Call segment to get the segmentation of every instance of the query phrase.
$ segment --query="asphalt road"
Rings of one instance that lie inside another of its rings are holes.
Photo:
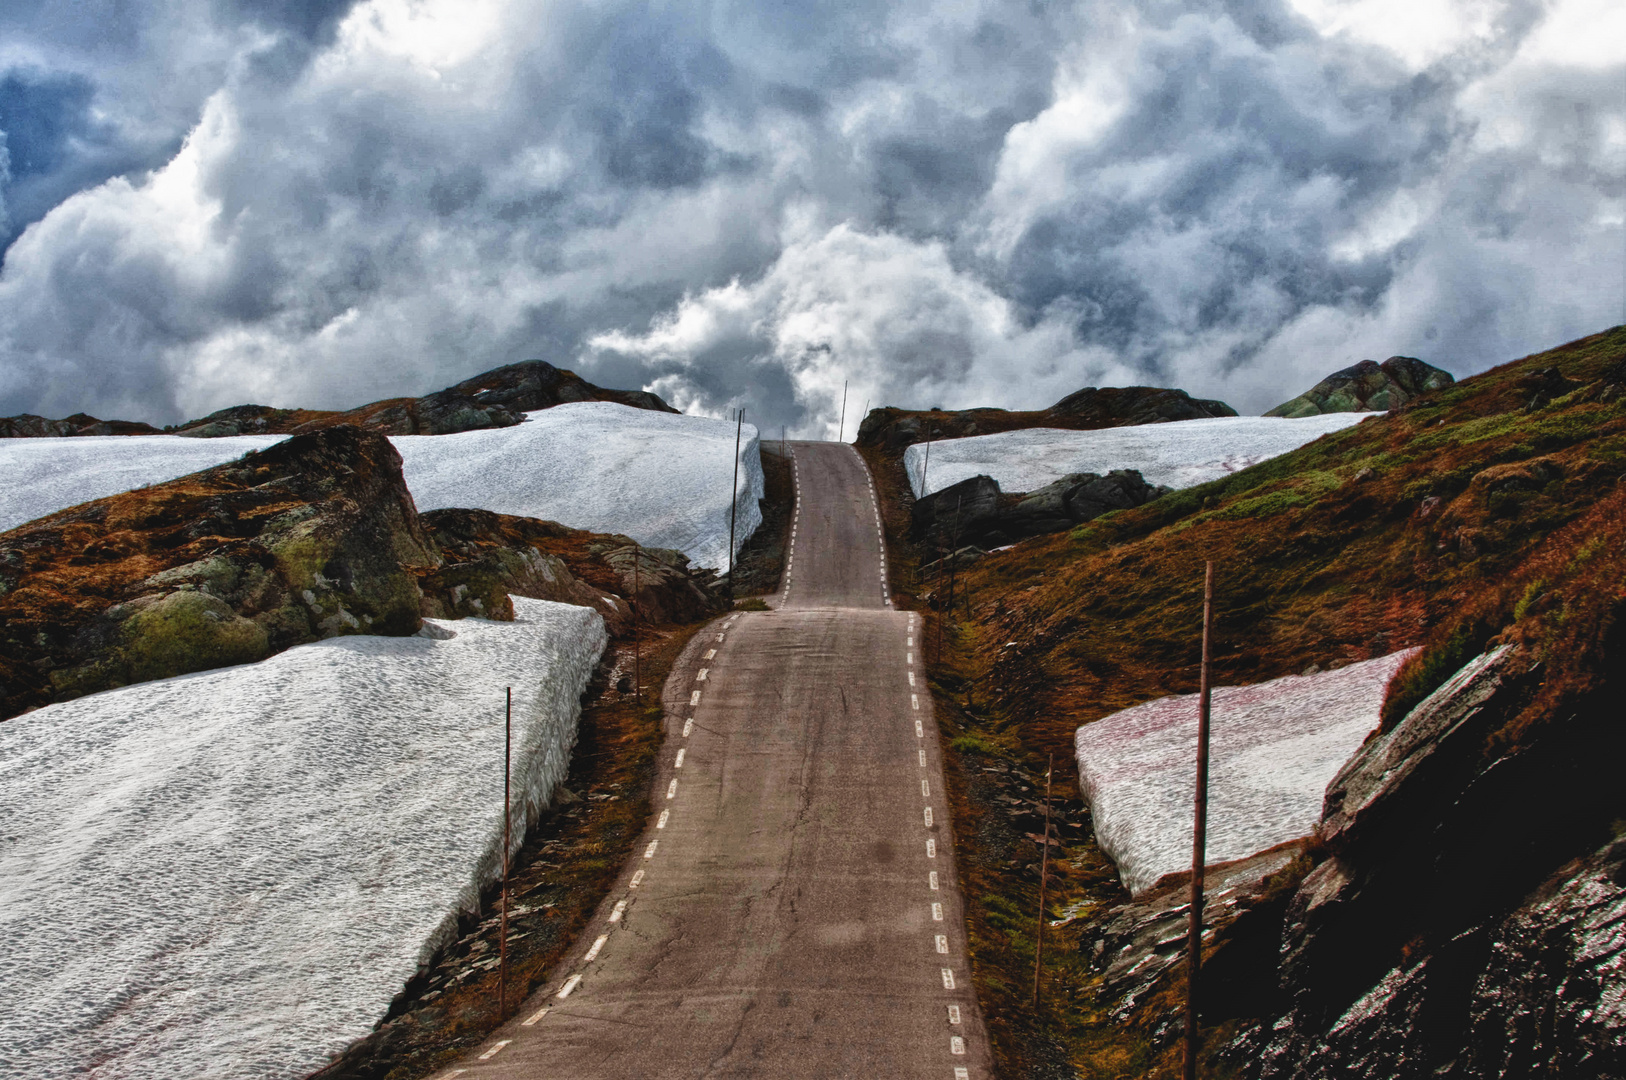
[[[786,583],[769,612],[732,614],[696,636],[663,690],[668,728],[654,799],[658,815],[611,895],[553,981],[521,1006],[512,1021],[442,1077],[488,1078],[774,1077],[981,1078],[992,1076],[987,1042],[970,981],[936,731],[921,669],[914,616],[892,610],[885,593],[884,552],[873,489],[859,455],[843,444],[798,443],[795,448],[798,503]]]

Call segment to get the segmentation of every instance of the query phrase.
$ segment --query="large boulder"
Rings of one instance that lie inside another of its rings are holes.
[[[1397,408],[1426,393],[1453,384],[1454,376],[1417,358],[1393,356],[1379,364],[1369,359],[1335,372],[1303,394],[1268,411],[1263,415],[1292,418],[1339,412],[1385,411]]]
[[[1168,492],[1168,488],[1149,485],[1137,470],[1114,470],[1104,475],[1089,473],[1072,474],[1025,495],[1002,495],[998,483],[988,476],[975,476],[916,500],[912,509],[912,537],[932,548],[957,549],[966,543],[988,548],[1009,544],[1024,538],[1067,529],[1112,511],[1138,507]]]
[[[483,617],[497,619],[513,618],[511,595],[588,606],[600,612],[612,637],[624,637],[631,633],[634,618],[644,623],[685,623],[712,616],[729,605],[713,587],[710,572],[693,570],[682,552],[638,546],[628,537],[585,532],[547,521],[466,509],[444,509],[422,514],[424,528],[443,554],[444,563],[420,573],[424,616],[438,618]]]
[[[86,503],[0,534],[0,718],[34,707],[136,682],[260,659],[302,642],[355,633],[408,635],[422,627],[416,572],[440,564],[437,549],[421,527],[394,448],[384,436],[344,427],[293,438],[260,452],[177,480]]]

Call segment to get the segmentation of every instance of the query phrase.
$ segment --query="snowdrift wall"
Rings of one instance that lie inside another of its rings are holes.
[[[29,1078],[87,1072],[109,1077],[302,1077],[371,1029],[418,967],[440,946],[500,867],[504,686],[514,687],[516,841],[566,772],[579,718],[579,698],[606,643],[602,619],[588,608],[515,598],[516,622],[430,623],[447,639],[346,637],[298,647],[259,663],[144,684],[49,706],[0,725],[0,1012],[0,1078]]]
[[[696,565],[726,570],[736,429],[733,423],[700,417],[653,412],[610,403],[584,401],[530,413],[520,426],[436,436],[402,436],[391,439],[403,457],[403,472],[420,511],[452,507],[469,507],[560,522],[576,528],[629,535],[647,546],[680,550]],[[737,551],[761,522],[759,502],[764,492],[757,428],[744,427],[740,453],[735,541]]]
[[[1253,686],[1217,688],[1212,696],[1210,777],[1206,864],[1233,861],[1310,834],[1321,816],[1326,787],[1377,726],[1387,685],[1410,650],[1328,672],[1283,678]],[[1140,895],[1168,873],[1191,869],[1198,700],[1195,694],[1164,697],[1114,714],[1078,729],[1074,739],[1082,793],[1090,806],[1098,843],[1118,866],[1120,878],[1132,894]]]
[[[681,550],[697,566],[727,569],[735,432],[732,422],[585,401],[532,412],[521,425],[444,435],[391,437],[418,510],[471,508],[556,521],[575,528],[629,535],[647,546]],[[283,436],[251,436],[205,439],[171,436],[0,439],[0,531],[89,500],[184,476],[279,442]],[[760,525],[764,484],[756,427],[743,427],[738,484],[734,491],[736,552]]]
[[[904,462],[915,496],[921,497],[977,475],[991,476],[1004,492],[1029,492],[1076,473],[1105,474],[1116,469],[1138,469],[1147,483],[1179,489],[1214,480],[1286,452],[1374,415],[1370,413],[1338,413],[1294,419],[1263,417],[1224,417],[1081,431],[1041,428],[938,441],[928,445],[916,442],[905,450]]]

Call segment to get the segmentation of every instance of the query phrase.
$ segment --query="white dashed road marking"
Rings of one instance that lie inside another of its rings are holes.
[[[953,1025],[959,1025],[961,1022],[960,1007],[957,1005],[949,1005],[948,1010],[949,1022]]]
[[[926,841],[927,857],[930,858],[936,858],[936,846],[935,839],[929,839]]]
[[[931,827],[933,823],[932,807],[926,807],[924,810],[924,819],[926,827]]]
[[[955,989],[955,979],[951,968],[943,968],[941,971],[944,988],[950,990]]]
[[[682,768],[684,759],[686,752],[686,748],[680,748],[677,752],[674,762],[674,768]]]
[[[677,791],[678,783],[674,778],[669,784],[669,786],[666,797],[669,800],[674,799]]]
[[[643,880],[645,873],[644,869],[638,869],[633,874],[628,887],[635,890]]]
[[[483,1053],[479,1055],[479,1060],[488,1060],[493,1057],[509,1044],[513,1040],[500,1040]]]
[[[665,828],[670,818],[671,811],[667,809],[661,811],[657,823],[656,828],[661,830]]]
[[[658,839],[651,841],[647,847],[643,857],[646,859],[652,859],[658,848]]]
[[[964,1055],[966,1051],[964,1039],[959,1036],[952,1036],[950,1040],[950,1052],[954,1055]]]
[[[921,721],[917,719],[915,725],[917,737],[924,737],[924,732],[923,725]]]
[[[583,963],[589,963],[596,959],[600,951],[608,939],[608,935],[601,935],[596,940],[584,957]]]
[[[923,778],[921,781],[922,797],[929,797],[929,783],[927,779]]]
[[[929,874],[929,885],[930,889],[935,891],[939,889],[939,885],[938,872],[932,870]]]
[[[541,1019],[549,1013],[551,1006],[542,1008],[522,1022],[522,1026],[530,1027],[535,1025]]]
[[[690,706],[696,706],[699,704],[701,697],[701,691],[695,690],[691,692]]]
[[[608,921],[611,923],[619,922],[624,915],[628,902],[624,899],[617,902],[609,917]],[[642,873],[641,869],[638,873]]]
[[[556,998],[563,999],[569,997],[572,992],[578,987],[582,979],[581,974],[575,974],[568,979],[558,992]]]
[[[943,911],[942,904],[938,902],[934,902],[931,906],[932,912],[933,921],[943,921]]]

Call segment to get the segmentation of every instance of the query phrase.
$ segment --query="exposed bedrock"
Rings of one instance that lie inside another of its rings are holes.
[[[419,522],[394,449],[383,436],[347,427],[294,438],[258,453],[177,480],[82,504],[0,535],[0,716],[126,684],[256,660],[299,643],[350,633],[408,635],[420,629],[420,595],[413,571],[439,564],[439,556]]]
[[[973,477],[914,501],[912,512],[912,536],[930,547],[955,548],[970,544],[986,548],[1012,543],[1025,537],[1063,530],[1115,510],[1134,508],[1161,496],[1171,489],[1148,485],[1137,470],[1115,470],[1104,475],[1089,473],[1072,474],[1027,494],[1004,495],[996,481],[986,476]]]
[[[1428,392],[1453,384],[1455,380],[1450,373],[1412,357],[1392,356],[1381,363],[1365,360],[1333,373],[1303,394],[1268,411],[1263,415],[1292,418],[1339,412],[1385,411],[1398,408]]]
[[[1195,399],[1181,389],[1151,387],[1087,388],[1072,393],[1046,410],[1010,411],[990,407],[955,411],[933,410],[907,410],[888,407],[872,409],[861,423],[855,444],[900,451],[913,443],[1043,427],[1082,430],[1238,415],[1228,404],[1215,400]]]
[[[1546,673],[1520,648],[1500,648],[1474,660],[1390,730],[1367,743],[1328,788],[1319,862],[1298,885],[1284,911],[1278,958],[1282,1016],[1247,1027],[1229,1050],[1244,1075],[1263,1078],[1401,1077],[1483,1078],[1546,1075],[1581,1078],[1626,1076],[1626,847],[1612,833],[1626,806],[1618,773],[1626,732],[1607,693],[1598,694],[1537,730],[1510,736],[1506,724],[1539,690]]]

